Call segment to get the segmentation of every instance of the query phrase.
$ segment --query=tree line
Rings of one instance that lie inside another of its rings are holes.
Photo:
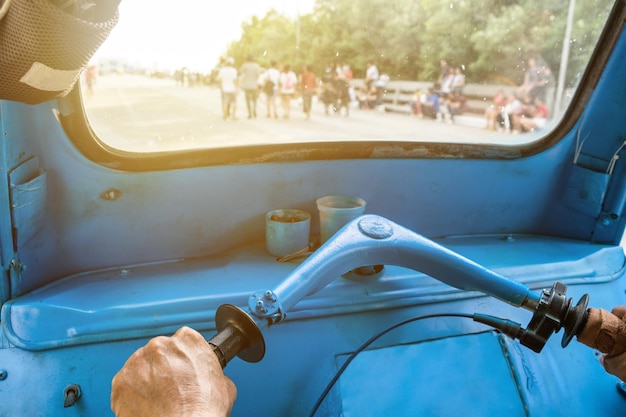
[[[250,53],[262,66],[269,66],[270,61],[289,64],[297,70],[307,63],[320,75],[326,66],[338,63],[349,63],[356,78],[363,78],[367,62],[372,61],[393,80],[436,81],[439,71],[439,61],[444,58],[450,65],[462,68],[469,83],[506,84],[518,84],[522,82],[525,66],[530,57],[540,57],[556,75],[560,65],[569,5],[566,0],[317,0],[312,12],[292,18],[271,10],[261,17],[255,16],[242,23],[242,37],[228,46],[227,54],[241,64]],[[570,56],[567,73],[567,85],[576,79],[584,69],[611,8],[612,0],[585,1],[577,0],[570,39]]]

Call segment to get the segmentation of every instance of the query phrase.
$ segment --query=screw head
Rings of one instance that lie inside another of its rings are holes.
[[[267,311],[267,309],[266,309],[263,301],[262,300],[258,300],[256,303],[256,312],[261,313],[266,313]]]

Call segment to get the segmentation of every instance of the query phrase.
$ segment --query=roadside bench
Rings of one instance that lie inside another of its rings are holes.
[[[390,81],[383,95],[382,104],[386,112],[394,112],[411,113],[410,103],[413,95],[418,90],[424,91],[433,86],[433,82],[407,81]],[[492,102],[495,95],[500,89],[507,95],[511,94],[516,90],[515,86],[468,84],[463,88],[463,94],[466,98],[464,113],[478,115],[484,115],[485,110]]]

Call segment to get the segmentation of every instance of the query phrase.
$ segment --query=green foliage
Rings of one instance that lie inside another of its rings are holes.
[[[371,60],[393,79],[436,81],[439,70],[439,61],[444,58],[453,66],[462,67],[469,83],[520,84],[529,57],[540,57],[556,74],[560,65],[569,1],[557,0],[317,0],[313,11],[298,18],[288,18],[272,10],[263,17],[255,17],[242,23],[242,37],[228,47],[228,53],[241,63],[248,54],[253,54],[262,65],[267,66],[270,60],[289,64],[297,70],[308,63],[319,74],[328,64],[347,63],[353,68],[355,78],[363,78],[367,61]],[[582,72],[594,47],[611,6],[612,0],[577,0],[567,74],[569,83]]]
[[[239,41],[232,43],[228,49],[227,55],[232,56],[236,62],[240,63],[245,61],[246,57],[250,54],[263,66],[268,66],[272,60],[281,63],[288,63],[294,59],[294,55],[296,48],[296,22],[280,14],[274,10],[270,10],[263,18],[253,17],[250,21],[242,22],[242,35]]]

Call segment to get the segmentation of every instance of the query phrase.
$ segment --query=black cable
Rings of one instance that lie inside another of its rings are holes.
[[[441,314],[434,314],[414,317],[395,324],[385,329],[372,337],[363,344],[355,351],[350,355],[328,384],[316,402],[310,414],[310,417],[314,417],[322,403],[337,381],[351,362],[352,362],[357,355],[382,336],[395,329],[409,323],[432,318],[451,317],[474,318],[474,314],[454,313],[443,313]]]

